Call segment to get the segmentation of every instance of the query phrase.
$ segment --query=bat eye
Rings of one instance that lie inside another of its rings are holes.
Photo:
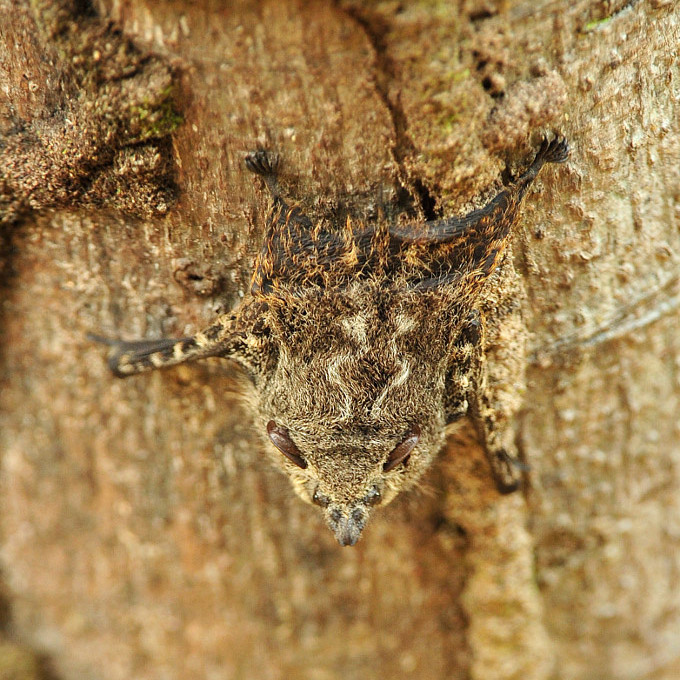
[[[391,453],[383,467],[383,471],[387,472],[393,469],[408,458],[419,440],[421,431],[417,425],[413,425],[406,437]]]
[[[313,503],[322,507],[327,507],[330,503],[330,499],[319,491],[318,487],[314,493],[312,499]]]
[[[368,492],[364,499],[367,505],[371,506],[380,504],[382,501],[382,497],[379,489],[374,485]]]
[[[269,421],[267,425],[267,432],[271,441],[278,450],[292,462],[299,467],[303,469],[307,468],[307,463],[297,447],[290,438],[287,430],[279,426],[273,421]]]

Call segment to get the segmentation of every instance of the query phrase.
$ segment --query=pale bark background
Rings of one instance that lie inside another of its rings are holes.
[[[87,128],[91,100],[110,86],[71,75],[101,61],[88,42],[79,62],[49,28],[54,3],[0,1],[0,66],[4,219],[2,312],[0,552],[4,592],[0,677],[105,680],[412,678],[660,680],[680,677],[680,71],[680,8],[677,3],[570,0],[421,2],[270,2],[99,0],[92,21],[114,20],[162,76],[147,79],[118,129],[117,161],[106,154],[107,140],[85,145],[122,105],[110,106]],[[528,389],[518,437],[530,469],[525,492],[501,499],[494,493],[483,460],[465,431],[452,441],[422,487],[374,518],[357,547],[341,550],[315,511],[294,498],[286,480],[269,468],[237,392],[236,370],[219,361],[116,382],[106,370],[102,349],[85,340],[88,331],[142,338],[195,330],[244,295],[267,201],[243,167],[243,153],[261,144],[278,150],[284,160],[284,185],[316,216],[342,209],[369,216],[410,192],[427,212],[462,213],[498,188],[505,162],[515,169],[543,130],[562,130],[574,150],[567,165],[546,169],[528,199],[512,253],[527,287],[526,323],[532,349]],[[171,95],[184,120],[146,134],[128,123],[168,104],[156,89]],[[49,153],[12,143],[23,125]],[[64,123],[69,103],[80,97],[78,124]],[[173,163],[177,202],[162,167],[166,156]]]

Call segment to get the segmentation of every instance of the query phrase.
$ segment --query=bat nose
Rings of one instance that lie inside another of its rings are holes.
[[[356,544],[366,523],[368,516],[368,512],[366,508],[362,506],[336,506],[329,508],[328,517],[328,523],[336,538],[341,546],[352,546]]]

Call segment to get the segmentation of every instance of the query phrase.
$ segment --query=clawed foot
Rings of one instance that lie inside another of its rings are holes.
[[[506,495],[518,490],[521,486],[521,481],[522,475],[530,469],[528,465],[515,458],[511,457],[503,448],[493,453],[490,461],[496,486],[500,494]]]
[[[542,164],[547,163],[560,163],[565,161],[568,157],[570,153],[570,148],[567,139],[562,135],[556,135],[550,142],[547,137],[544,138],[538,151],[535,159],[534,164],[538,163]]]
[[[275,176],[279,162],[279,158],[277,154],[273,152],[265,150],[256,150],[248,153],[245,158],[246,167],[252,172],[266,178]]]

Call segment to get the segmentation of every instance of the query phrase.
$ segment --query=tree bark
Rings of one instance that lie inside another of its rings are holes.
[[[673,2],[506,1],[412,2],[167,2],[104,0],[87,4],[0,1],[1,217],[3,221],[0,549],[8,610],[0,609],[7,645],[0,644],[0,665],[23,645],[50,659],[51,670],[24,660],[25,678],[54,673],[63,680],[415,677],[421,679],[667,679],[680,677],[680,65],[680,8]],[[317,513],[294,498],[287,481],[268,467],[246,405],[238,399],[238,370],[218,360],[119,382],[111,376],[88,331],[133,338],[192,333],[243,297],[261,240],[267,197],[242,166],[245,152],[262,145],[280,152],[286,194],[300,199],[311,216],[398,214],[397,206],[427,216],[464,213],[498,189],[506,168],[514,172],[544,132],[557,130],[569,137],[573,151],[567,165],[545,171],[528,198],[511,253],[526,288],[524,322],[531,349],[525,407],[516,427],[528,471],[524,490],[500,498],[469,429],[458,430],[421,487],[375,516],[356,548],[341,550]]]

